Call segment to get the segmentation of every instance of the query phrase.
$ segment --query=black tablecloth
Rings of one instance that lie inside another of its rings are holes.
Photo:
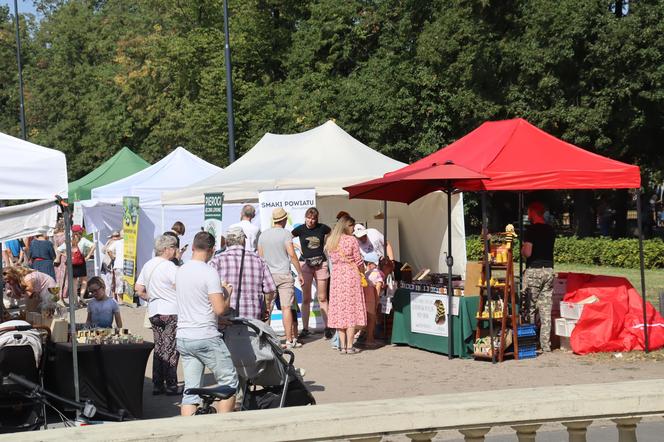
[[[80,396],[82,400],[91,399],[99,410],[115,413],[124,408],[133,418],[141,418],[143,414],[143,386],[147,360],[154,346],[152,343],[137,344],[100,345],[86,344],[78,344],[78,357]],[[46,389],[70,399],[74,397],[72,349],[71,344],[58,343],[51,346],[49,350],[50,355],[46,368]]]

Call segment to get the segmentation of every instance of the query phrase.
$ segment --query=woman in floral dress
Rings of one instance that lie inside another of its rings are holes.
[[[328,238],[325,248],[332,265],[328,319],[328,327],[338,329],[340,344],[340,352],[346,354],[354,354],[360,351],[353,346],[355,327],[366,326],[366,311],[363,290],[361,284],[361,275],[365,269],[357,241],[354,236],[352,236],[355,220],[348,216],[341,216]]]

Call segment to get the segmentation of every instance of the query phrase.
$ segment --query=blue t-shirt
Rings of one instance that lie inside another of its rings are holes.
[[[113,324],[114,314],[115,312],[119,311],[119,306],[112,298],[108,298],[102,301],[98,301],[95,299],[90,299],[88,306],[88,311],[90,314],[91,325],[96,327],[105,328],[111,328]]]
[[[21,244],[18,239],[16,239],[5,242],[5,247],[9,248],[11,250],[12,254],[14,257],[18,257],[22,248]]]

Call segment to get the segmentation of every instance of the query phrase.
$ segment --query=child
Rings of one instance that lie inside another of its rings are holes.
[[[93,277],[87,282],[88,294],[93,297],[88,304],[88,313],[86,323],[90,327],[112,328],[114,318],[117,328],[122,328],[122,321],[117,302],[107,296],[103,280],[99,277]]]
[[[368,282],[368,286],[364,288],[365,301],[367,316],[366,338],[364,345],[368,348],[376,348],[377,344],[375,340],[375,332],[377,313],[378,301],[384,284],[385,276],[379,268],[379,258],[376,253],[372,252],[364,256],[366,271],[365,275]]]

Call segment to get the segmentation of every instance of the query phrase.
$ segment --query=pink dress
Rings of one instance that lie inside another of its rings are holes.
[[[56,280],[60,289],[62,296],[66,298],[67,292],[66,267],[67,260],[63,258],[60,259],[60,263],[55,268]],[[56,250],[65,242],[65,235],[64,231],[59,233],[55,234],[53,238],[54,246]]]
[[[357,241],[353,236],[343,235],[336,250],[330,252],[329,256],[332,266],[329,307],[328,312],[328,326],[332,328],[343,329],[356,326],[366,326],[366,311],[364,295],[360,280],[360,274],[358,268],[363,262]]]

